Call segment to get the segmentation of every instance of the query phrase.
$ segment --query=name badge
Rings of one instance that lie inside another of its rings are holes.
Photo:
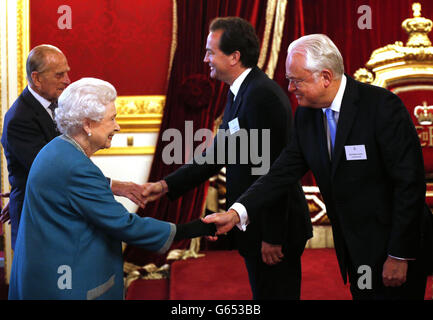
[[[366,152],[365,145],[352,145],[350,146],[345,146],[346,159],[349,161],[352,160],[367,160],[367,156]]]
[[[230,134],[233,134],[240,130],[240,128],[238,118],[236,118],[234,119],[229,122],[229,126]]]

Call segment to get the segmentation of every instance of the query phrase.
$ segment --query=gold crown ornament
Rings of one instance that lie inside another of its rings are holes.
[[[416,106],[414,109],[414,115],[417,119],[420,125],[431,125],[433,122],[433,106],[427,106],[427,102],[425,101],[424,101],[422,106]]]

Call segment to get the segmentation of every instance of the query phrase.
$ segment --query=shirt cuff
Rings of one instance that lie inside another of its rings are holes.
[[[391,255],[387,255],[390,257],[398,260],[408,261],[417,260],[414,258],[404,258],[396,257]]]
[[[229,208],[234,210],[238,213],[240,220],[240,222],[236,225],[241,231],[245,231],[248,224],[249,224],[249,220],[246,208],[240,203],[235,203]]]

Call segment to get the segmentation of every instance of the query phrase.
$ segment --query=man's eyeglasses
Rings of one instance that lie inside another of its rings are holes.
[[[312,77],[316,76],[315,75],[315,73],[312,73],[310,76],[305,79],[298,79],[291,77],[286,76],[286,78],[289,82],[289,87],[292,84],[297,88],[301,87],[303,83]]]
[[[297,89],[305,80],[306,79],[300,79],[290,78],[286,77],[286,78],[289,82],[289,87],[292,83]]]

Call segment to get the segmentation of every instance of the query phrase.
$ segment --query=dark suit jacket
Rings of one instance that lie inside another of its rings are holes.
[[[255,220],[255,208],[271,203],[283,194],[286,189],[311,169],[315,177],[326,205],[328,215],[331,221],[336,252],[343,279],[346,281],[349,254],[356,271],[360,265],[369,265],[378,277],[381,271],[387,255],[404,258],[414,258],[421,259],[420,238],[428,236],[420,232],[422,219],[426,218],[425,203],[425,190],[423,158],[417,133],[406,108],[398,97],[385,89],[358,82],[347,76],[347,84],[344,94],[337,129],[333,162],[329,161],[322,109],[298,107],[295,117],[295,132],[290,145],[286,147],[274,164],[269,173],[258,180],[248,191],[237,200],[245,206],[251,220]],[[367,160],[347,160],[344,146],[365,145]]]
[[[12,247],[14,248],[24,197],[26,183],[30,168],[36,156],[42,147],[58,135],[52,119],[48,113],[44,108],[34,97],[26,87],[5,115],[4,121],[3,132],[1,140],[7,161],[7,166],[9,174],[9,181],[11,186],[10,203],[10,213],[12,233]]]
[[[220,129],[224,130],[228,129],[228,122],[237,117],[241,129],[270,129],[270,157],[271,163],[276,159],[284,146],[288,143],[291,123],[290,101],[282,89],[273,81],[268,78],[259,68],[255,67],[247,76],[241,86],[232,107],[235,111],[232,117],[228,116],[230,110],[226,109]],[[299,252],[299,248],[304,248],[306,240],[312,236],[312,228],[307,204],[300,183],[287,188],[273,203],[255,210],[261,221],[255,221],[249,225],[246,232],[242,232],[234,228],[236,243],[237,247],[242,255],[260,255],[261,240],[274,244],[284,244],[282,248],[294,252]],[[220,171],[224,164],[218,164],[215,159],[215,164],[207,164],[199,165],[195,163],[185,165],[165,178],[169,188],[169,197],[173,199],[204,182]],[[252,163],[240,164],[238,143],[235,150],[237,157],[236,164],[226,164],[226,203],[228,209],[234,202],[259,176],[251,174]],[[213,145],[206,151],[215,155],[219,146],[215,137]],[[261,139],[257,150],[262,150]],[[270,215],[268,211],[274,211],[274,218]]]

